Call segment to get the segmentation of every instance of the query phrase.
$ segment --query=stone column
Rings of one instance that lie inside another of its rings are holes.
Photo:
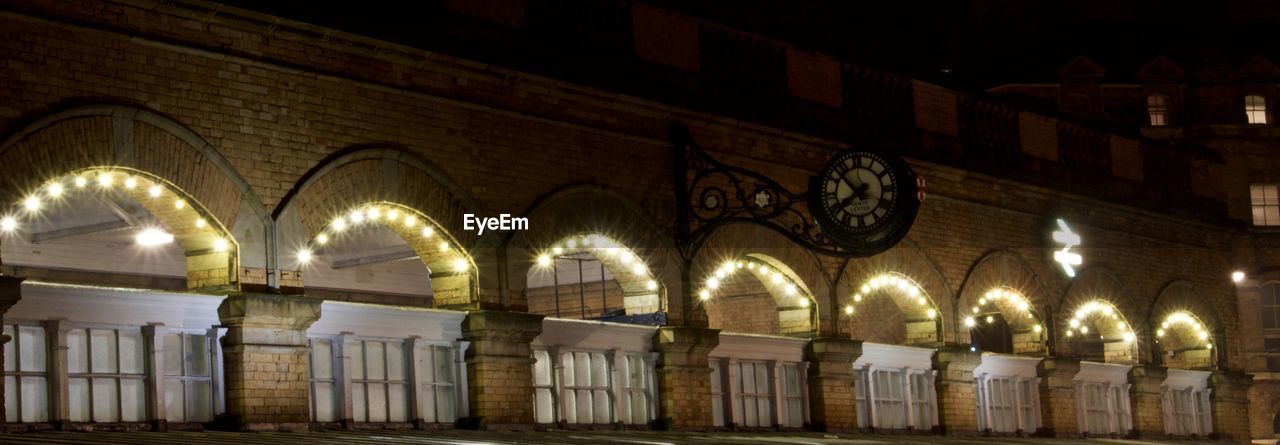
[[[659,329],[655,343],[659,354],[657,369],[660,406],[657,426],[661,429],[709,429],[713,427],[709,354],[719,343],[719,330],[706,328],[666,326]]]
[[[9,276],[0,274],[0,325],[3,325],[3,317],[6,312],[21,299],[21,283],[25,278]],[[3,371],[3,367],[0,367],[0,396],[4,396],[6,391],[15,389],[4,387]],[[0,424],[8,422],[7,414],[3,403],[0,403]],[[0,346],[12,340],[10,336],[4,335],[0,335]],[[0,347],[0,364],[4,359],[4,348]]]
[[[1076,437],[1079,433],[1074,379],[1081,369],[1079,360],[1067,358],[1044,358],[1037,366],[1037,375],[1039,379],[1039,389],[1041,413],[1041,423],[1036,435],[1042,437]]]
[[[1245,373],[1234,371],[1217,371],[1210,376],[1209,385],[1211,389],[1210,400],[1213,431],[1212,436],[1242,443],[1250,441],[1250,432],[1248,405],[1248,393],[1252,383],[1253,376]]]
[[[815,431],[838,432],[850,432],[858,430],[855,382],[852,365],[862,354],[862,341],[838,338],[817,338],[810,341],[806,347],[805,356],[809,363],[807,376],[810,410],[811,426]]]
[[[1131,412],[1133,429],[1130,436],[1135,437],[1150,438],[1161,437],[1165,435],[1163,406],[1164,383],[1167,378],[1167,369],[1161,366],[1149,364],[1134,365],[1130,370],[1128,376],[1130,387]]]
[[[488,310],[476,310],[468,313],[462,325],[463,338],[471,342],[465,353],[468,392],[471,412],[467,423],[487,429],[531,429],[534,423],[533,400],[534,396],[531,341],[541,333],[543,316],[525,313]]]
[[[933,366],[937,372],[936,383],[939,420],[943,434],[978,434],[977,413],[977,390],[973,371],[981,362],[981,355],[967,349],[944,347],[934,355]]]
[[[309,400],[309,350],[306,334],[308,327],[320,318],[321,299],[294,295],[239,293],[228,295],[218,309],[220,321],[228,330],[222,341],[225,364],[224,373],[226,384],[226,420],[229,427],[238,430],[268,431],[275,430],[306,430],[310,421]]]

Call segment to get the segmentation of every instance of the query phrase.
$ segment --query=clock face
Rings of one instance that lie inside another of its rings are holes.
[[[810,187],[810,205],[815,220],[826,237],[850,250],[874,253],[888,248],[899,241],[913,222],[919,203],[916,193],[916,178],[908,165],[900,159],[872,152],[850,150],[841,153],[829,161],[819,175],[813,177]]]

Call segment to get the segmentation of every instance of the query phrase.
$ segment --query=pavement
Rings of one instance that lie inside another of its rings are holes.
[[[374,431],[287,432],[269,433],[206,432],[54,432],[0,434],[0,444],[117,444],[121,445],[182,444],[236,445],[255,444],[362,445],[414,444],[433,445],[564,444],[673,445],[706,445],[723,444],[746,445],[800,444],[804,445],[949,444],[1090,444],[1094,445],[1111,444],[1224,444],[1228,442],[1194,441],[1147,441],[1112,439],[1061,439],[994,437],[963,437],[912,435],[834,434],[800,432],[792,433],[744,433],[728,432],[706,433],[634,431],[580,431],[512,432],[457,430],[380,430]]]

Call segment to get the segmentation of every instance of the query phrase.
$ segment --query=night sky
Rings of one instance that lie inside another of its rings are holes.
[[[1110,81],[1131,81],[1136,70],[1157,54],[1167,54],[1180,61],[1190,58],[1237,63],[1254,54],[1279,55],[1276,30],[1280,28],[1280,2],[1248,0],[1181,2],[1164,1],[1082,0],[1059,2],[1020,0],[854,1],[781,0],[647,0],[689,14],[833,54],[853,62],[968,89],[980,89],[994,84],[1055,79],[1056,70],[1076,55],[1087,54],[1107,68]],[[326,0],[229,1],[225,3],[321,25],[422,47],[431,45],[419,38],[423,15],[432,13],[428,2],[371,0],[357,2]],[[599,0],[525,0],[533,1],[603,1]]]

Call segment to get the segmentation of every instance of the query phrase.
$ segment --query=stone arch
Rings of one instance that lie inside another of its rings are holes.
[[[1079,272],[1062,297],[1055,311],[1053,338],[1057,344],[1050,351],[1057,355],[1086,359],[1100,360],[1109,363],[1137,364],[1151,352],[1144,348],[1142,339],[1147,338],[1148,332],[1142,310],[1136,306],[1132,297],[1115,275],[1106,266],[1091,266]]]
[[[0,164],[5,166],[6,174],[0,176],[0,202],[17,202],[47,193],[55,181],[74,193],[74,175],[109,176],[113,185],[136,201],[160,221],[188,254],[188,289],[202,289],[256,283],[239,275],[240,267],[265,268],[268,260],[266,236],[273,224],[262,202],[239,172],[212,145],[186,126],[155,112],[127,105],[90,105],[71,108],[41,117],[14,131],[0,143]],[[217,238],[226,241],[226,252],[212,252]],[[157,205],[162,198],[171,202],[182,200],[183,208]],[[153,197],[148,193],[152,186],[161,187],[161,197]],[[196,220],[204,221],[199,228],[193,225]]]
[[[568,241],[572,239],[577,243],[593,235],[609,243],[608,250],[592,249],[601,253],[598,257],[613,275],[623,295],[623,306],[627,315],[651,314],[670,323],[680,322],[669,318],[679,316],[670,312],[668,295],[680,290],[680,260],[668,234],[659,228],[646,212],[630,199],[606,187],[589,184],[580,184],[557,190],[538,200],[525,214],[531,222],[529,230],[509,233],[502,247],[507,259],[509,295],[503,305],[513,310],[530,310],[530,290],[528,284],[530,273],[537,273],[537,260],[544,255],[557,255],[554,250],[558,246],[564,254],[569,248]],[[645,268],[645,274],[617,272],[633,269],[639,264]],[[631,257],[604,254],[625,249]]]
[[[971,342],[969,325],[985,321],[985,316],[993,313],[998,314],[1007,322],[1010,329],[1013,353],[1042,355],[1047,352],[1047,332],[1048,318],[1053,312],[1049,303],[1050,295],[1028,262],[1016,253],[1006,250],[998,250],[987,253],[972,266],[963,283],[957,296],[956,307],[960,309],[952,321],[958,330],[957,336],[962,344]]]
[[[297,254],[320,248],[321,235],[335,239],[350,225],[378,221],[404,241],[431,272],[432,306],[457,308],[483,306],[480,295],[496,295],[497,280],[484,276],[497,274],[495,236],[483,241],[476,233],[463,231],[463,214],[480,214],[478,206],[450,179],[432,164],[400,147],[390,146],[358,146],[339,152],[307,173],[285,197],[275,213],[282,263],[286,267],[298,268]],[[282,288],[303,288],[306,273],[282,272]],[[391,211],[400,212],[394,222],[387,219]],[[406,225],[409,216],[413,217],[414,225]],[[481,292],[481,287],[492,291]]]
[[[823,305],[830,290],[829,281],[819,259],[810,251],[796,244],[773,229],[754,223],[736,222],[717,227],[706,239],[696,254],[690,267],[690,291],[693,295],[695,321],[703,325],[711,325],[715,311],[724,312],[735,298],[743,300],[733,307],[733,314],[750,315],[751,309],[741,305],[767,305],[778,314],[761,315],[752,326],[756,326],[754,333],[775,335],[808,336],[818,335],[820,315],[829,310]],[[739,287],[731,289],[710,289],[709,281],[713,279],[728,279]],[[749,281],[736,278],[749,276],[755,278]],[[746,270],[750,274],[738,274],[738,270]]]
[[[836,296],[843,322],[838,325],[856,339],[881,343],[937,346],[947,341],[954,341],[954,331],[946,329],[946,323],[955,317],[955,308],[950,287],[935,263],[908,238],[898,245],[876,256],[849,260],[843,267],[836,289]],[[925,304],[920,304],[920,298],[925,298]]]
[[[1158,295],[1149,312],[1146,321],[1149,331],[1156,334],[1149,337],[1152,356],[1158,358],[1158,363],[1170,368],[1191,369],[1214,369],[1225,360],[1221,347],[1224,343],[1224,333],[1216,312],[1190,281],[1176,280],[1165,286]]]

